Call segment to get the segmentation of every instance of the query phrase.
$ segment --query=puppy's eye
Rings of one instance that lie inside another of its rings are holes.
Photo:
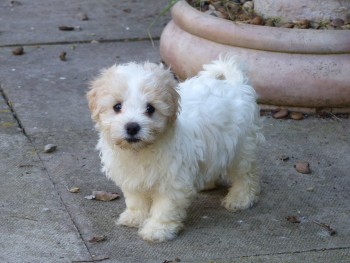
[[[155,112],[155,108],[150,104],[147,104],[146,110],[146,114],[150,116]]]
[[[120,103],[118,103],[114,105],[113,108],[116,113],[119,113],[120,112],[122,108],[122,104]]]

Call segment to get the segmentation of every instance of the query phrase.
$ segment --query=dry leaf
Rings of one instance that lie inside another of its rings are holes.
[[[120,195],[116,193],[112,193],[103,191],[93,191],[92,194],[93,195],[85,196],[85,198],[90,200],[107,201],[111,201],[120,197]]]
[[[80,188],[78,187],[74,187],[70,189],[69,188],[69,192],[74,193],[79,193],[80,192]]]
[[[292,223],[300,223],[300,220],[295,216],[289,216],[285,219],[288,219],[286,220]]]
[[[91,243],[95,243],[102,242],[106,240],[106,236],[102,235],[104,236],[96,236],[92,237],[89,241]]]
[[[287,109],[281,109],[279,110],[273,114],[273,118],[278,119],[286,118],[288,116],[289,112]]]
[[[290,114],[290,118],[294,120],[302,120],[303,118],[303,114],[299,112],[291,112]]]

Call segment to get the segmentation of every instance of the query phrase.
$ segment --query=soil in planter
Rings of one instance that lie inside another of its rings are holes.
[[[254,11],[254,1],[238,0],[186,0],[189,4],[198,10],[217,17],[237,22],[245,23],[249,24],[266,26],[287,28],[310,29],[326,29],[330,30],[337,29],[350,29],[350,15],[349,13],[345,20],[341,19],[337,19],[320,21],[312,21],[304,19],[282,23],[279,18],[269,18],[265,19]]]

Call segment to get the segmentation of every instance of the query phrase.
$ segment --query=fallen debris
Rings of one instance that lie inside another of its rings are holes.
[[[86,13],[80,12],[82,13],[78,13],[76,16],[79,20],[84,21],[89,20],[88,15]]]
[[[53,144],[47,144],[46,146],[45,144],[44,151],[46,153],[50,153],[54,152],[57,148],[57,146]]]
[[[288,216],[286,217],[287,221],[289,221],[291,223],[300,223],[300,220],[295,216]]]
[[[337,233],[336,230],[335,230],[328,225],[324,223],[316,222],[318,221],[312,221],[316,224],[320,226],[326,230],[329,234],[331,236],[335,235]]]
[[[289,112],[287,109],[281,109],[279,110],[273,114],[273,118],[278,119],[286,118],[288,116]]]
[[[314,187],[308,187],[306,190],[306,191],[311,192],[315,191],[314,190]]]
[[[120,197],[120,195],[116,193],[112,193],[103,191],[94,191],[93,190],[92,195],[86,196],[84,197],[89,200],[106,201],[111,201],[116,199]]]
[[[61,52],[61,55],[60,53],[59,57],[61,61],[66,61],[66,57],[67,53],[65,52]]]
[[[277,158],[280,160],[284,161],[285,162],[289,160],[289,156],[285,155],[281,155]]]
[[[12,54],[17,56],[25,54],[24,53],[24,48],[21,46],[19,46],[17,47],[12,50]]]
[[[297,172],[304,174],[309,174],[311,173],[310,164],[307,162],[297,162],[294,166]]]
[[[73,31],[75,28],[76,27],[68,26],[59,26],[59,30],[64,31]]]
[[[79,193],[80,192],[80,188],[78,187],[71,187],[73,188],[69,189],[69,192],[74,193]]]
[[[89,241],[91,243],[95,243],[102,242],[106,240],[106,236],[104,235],[100,236],[96,236],[92,237]]]
[[[302,120],[304,117],[302,113],[298,112],[291,112],[290,114],[290,118],[294,120]]]

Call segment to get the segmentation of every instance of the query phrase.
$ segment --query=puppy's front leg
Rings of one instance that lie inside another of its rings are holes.
[[[177,192],[168,191],[170,192],[162,194],[157,193],[156,195],[152,196],[153,203],[151,209],[151,217],[147,219],[142,227],[139,232],[139,235],[144,239],[150,241],[157,242],[161,242],[174,239],[183,226],[182,222],[186,215],[186,210],[190,203],[190,198],[192,194],[181,192],[178,189]]]
[[[123,192],[125,199],[127,209],[122,213],[117,221],[117,225],[124,225],[130,227],[138,227],[143,224],[143,223],[149,215],[149,212],[151,201],[149,197],[146,193],[134,191],[129,191],[123,188]]]

